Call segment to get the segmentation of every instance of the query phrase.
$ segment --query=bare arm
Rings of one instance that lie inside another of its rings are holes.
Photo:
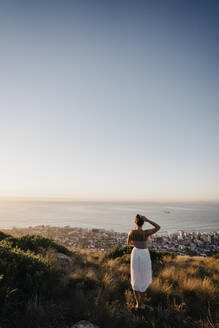
[[[134,246],[133,242],[131,238],[131,230],[128,234],[127,242],[128,246]]]
[[[140,216],[144,219],[144,221],[149,223],[155,227],[152,229],[148,229],[144,231],[148,234],[146,235],[149,236],[155,233],[159,230],[160,230],[160,226],[156,223],[150,220],[144,216]]]

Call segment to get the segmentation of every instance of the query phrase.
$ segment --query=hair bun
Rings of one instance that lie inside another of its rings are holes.
[[[142,215],[136,214],[135,221],[135,222],[138,226],[142,226],[144,223],[144,219],[140,216]]]

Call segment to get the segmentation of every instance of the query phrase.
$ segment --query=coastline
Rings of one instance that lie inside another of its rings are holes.
[[[64,246],[69,248],[80,249],[87,249],[97,251],[105,251],[117,247],[127,246],[127,232],[116,232],[112,229],[110,230],[94,228],[86,228],[66,226],[63,227],[46,225],[39,225],[37,226],[32,226],[20,228],[14,227],[11,229],[0,229],[0,230],[16,237],[20,237],[27,234],[35,234],[50,238]],[[173,252],[179,255],[208,256],[211,256],[219,253],[219,231],[203,232],[186,232],[181,230],[175,233],[165,234],[157,233],[151,236],[148,240],[148,247],[155,250]]]

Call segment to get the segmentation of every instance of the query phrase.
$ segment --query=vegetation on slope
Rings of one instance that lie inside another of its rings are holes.
[[[0,234],[0,316],[2,328],[7,327],[52,328],[67,327],[71,324],[82,319],[88,320],[102,327],[111,328],[121,327],[134,328],[147,327],[166,328],[195,327],[216,328],[218,320],[217,308],[219,296],[219,260],[217,256],[207,258],[184,256],[175,256],[166,252],[150,251],[153,269],[153,281],[147,291],[145,302],[153,308],[139,311],[134,310],[134,300],[130,282],[130,259],[131,247],[115,248],[107,252],[97,252],[85,250],[69,250],[55,243],[49,239],[38,236],[28,236],[17,238]],[[57,259],[60,252],[68,255],[71,260],[71,265],[67,267],[65,271],[60,270],[60,264]]]
[[[65,247],[56,243],[50,239],[37,235],[27,235],[16,238],[9,235],[5,234],[2,232],[0,232],[0,245],[5,246],[3,245],[8,245],[9,247],[14,248],[16,247],[24,251],[30,251],[37,254],[41,253],[44,250],[48,250],[46,249],[52,248],[58,252],[65,253],[63,254],[70,255],[70,251]]]

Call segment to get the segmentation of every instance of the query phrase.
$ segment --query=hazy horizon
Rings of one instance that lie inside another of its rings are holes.
[[[219,113],[218,109],[219,97],[219,1],[213,1],[129,1],[57,1],[41,0],[33,2],[1,0],[0,5],[1,72],[0,123],[0,199],[72,199],[76,201],[156,201],[160,202],[183,201],[219,201],[219,180],[218,176],[219,158]]]
[[[77,198],[79,199],[68,197],[0,197],[0,202],[15,202],[19,201],[24,202],[64,202],[81,203],[85,202],[89,203],[105,203],[109,202],[116,203],[152,203],[156,204],[181,203],[185,204],[188,203],[219,203],[219,199],[211,200],[205,200],[201,199],[193,200],[188,200],[166,199],[154,199],[156,200],[150,199],[125,199],[83,199]]]

